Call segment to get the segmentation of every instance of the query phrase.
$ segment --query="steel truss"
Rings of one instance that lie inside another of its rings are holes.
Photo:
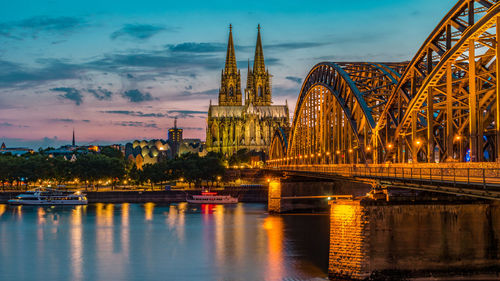
[[[496,78],[500,65],[496,59],[500,52],[496,35],[500,28],[500,4],[495,0],[474,1],[461,0],[451,9],[428,37],[413,59],[407,63],[345,63],[323,62],[314,66],[304,81],[297,103],[287,145],[275,150],[286,151],[286,155],[280,154],[271,154],[271,164],[322,164],[399,162],[404,163],[431,162],[499,161],[500,146],[500,83]],[[273,141],[273,146],[280,143]]]

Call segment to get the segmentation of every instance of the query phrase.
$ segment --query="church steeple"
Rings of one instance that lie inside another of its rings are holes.
[[[75,132],[73,128],[72,142],[72,146],[75,147]]]
[[[254,60],[253,73],[256,74],[261,74],[265,73],[265,68],[264,57],[261,39],[260,28],[261,30],[260,23],[257,28],[258,30],[256,47],[255,52]]]
[[[245,103],[248,104],[252,103],[258,106],[267,106],[271,105],[271,76],[267,70],[266,72],[265,66],[263,50],[260,29],[260,23],[257,28],[258,30],[256,46],[255,51],[253,71],[248,70],[247,79],[246,98]]]
[[[235,50],[233,41],[232,30],[232,26],[230,23],[229,30],[230,28],[227,50],[225,65],[225,69],[224,70],[225,74],[233,73],[237,73],[237,68],[235,54]]]
[[[228,106],[232,106],[241,105],[241,84],[240,73],[237,67],[236,59],[235,54],[235,49],[233,41],[232,30],[232,24],[229,27],[229,37],[228,41],[226,58],[225,67],[221,75],[221,86],[219,92],[219,105]]]

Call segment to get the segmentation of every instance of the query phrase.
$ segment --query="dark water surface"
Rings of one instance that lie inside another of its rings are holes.
[[[274,216],[266,214],[266,205],[241,203],[232,206],[212,205],[189,205],[185,203],[162,205],[148,203],[144,204],[94,204],[86,206],[48,207],[10,206],[0,204],[0,281],[19,280],[208,280],[326,280],[328,265],[329,225],[329,215],[296,215]]]

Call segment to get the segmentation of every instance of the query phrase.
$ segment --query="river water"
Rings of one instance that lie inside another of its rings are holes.
[[[247,280],[326,280],[328,275],[329,215],[293,215],[273,216],[266,213],[266,205],[241,203],[230,206],[214,205],[162,204],[126,204],[92,204],[87,206],[47,207],[9,206],[0,204],[0,281],[19,280]]]

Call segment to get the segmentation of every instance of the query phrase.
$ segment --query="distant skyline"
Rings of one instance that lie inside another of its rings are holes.
[[[78,145],[122,143],[135,139],[167,138],[167,128],[173,127],[174,117],[178,117],[178,125],[183,128],[185,138],[205,138],[206,114],[210,99],[217,104],[220,75],[224,62],[229,24],[233,24],[233,33],[237,59],[242,79],[242,90],[246,84],[247,60],[252,64],[258,23],[261,27],[266,67],[273,76],[273,100],[275,104],[284,104],[287,99],[292,114],[302,81],[312,66],[321,61],[409,61],[423,42],[456,1],[409,0],[405,1],[386,0],[378,1],[363,0],[353,3],[346,1],[256,1],[189,1],[84,1],[49,1],[31,1],[29,5],[23,2],[10,1],[3,3],[0,13],[0,143],[5,142],[8,147],[23,146],[34,148],[70,144],[74,127]]]

